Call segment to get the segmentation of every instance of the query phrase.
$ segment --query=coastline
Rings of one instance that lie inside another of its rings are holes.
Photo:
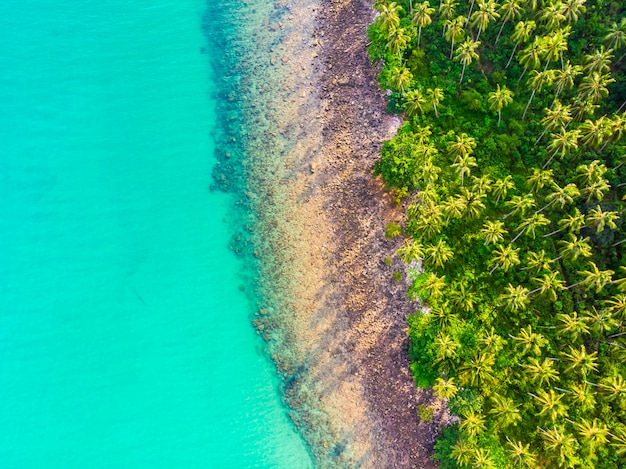
[[[250,94],[242,106],[244,122],[264,132],[246,136],[239,142],[248,156],[243,165],[248,182],[244,200],[254,214],[249,246],[240,246],[241,251],[250,250],[258,261],[259,280],[253,296],[259,307],[253,323],[265,342],[284,384],[282,390],[292,421],[306,440],[318,467],[436,467],[429,459],[443,412],[431,395],[417,390],[408,368],[406,318],[418,305],[404,298],[405,285],[395,282],[392,273],[406,269],[394,254],[401,241],[385,239],[384,225],[402,216],[372,173],[383,140],[392,136],[400,119],[385,114],[386,98],[376,82],[375,72],[366,55],[366,29],[374,14],[369,1],[362,0],[311,0],[302,2],[278,1],[264,23],[251,26],[250,34],[268,56],[250,57],[241,65],[251,71],[239,86]],[[432,422],[419,422],[417,405],[432,405],[435,410]],[[393,260],[390,266],[384,262],[387,256]]]

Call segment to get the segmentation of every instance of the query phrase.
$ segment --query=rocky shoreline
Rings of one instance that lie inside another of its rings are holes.
[[[279,154],[277,160],[250,159],[246,177],[252,182],[246,197],[256,217],[253,239],[254,255],[260,259],[260,307],[253,323],[264,340],[283,380],[283,393],[293,421],[308,443],[317,467],[410,468],[435,468],[429,458],[444,412],[429,393],[417,391],[408,368],[406,319],[418,306],[404,298],[405,284],[394,280],[394,272],[404,272],[405,267],[394,254],[402,240],[384,238],[385,224],[400,221],[401,213],[371,174],[383,140],[393,135],[400,120],[385,113],[386,101],[366,52],[366,30],[373,17],[371,2],[364,0],[311,0],[299,2],[282,0],[274,3],[275,14],[263,25],[268,36],[258,36],[259,49],[267,48],[269,63],[253,57],[243,66],[258,75],[242,80],[243,86],[260,88],[245,117],[258,129],[260,120],[267,130],[260,136],[249,135],[243,144],[250,155]],[[421,422],[417,411],[419,405],[430,405],[434,412],[430,422]],[[267,73],[267,83],[255,82],[262,73]]]

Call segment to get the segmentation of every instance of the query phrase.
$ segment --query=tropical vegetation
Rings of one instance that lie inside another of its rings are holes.
[[[443,431],[434,450],[442,468],[578,468],[617,469],[626,465],[626,228],[623,222],[626,181],[625,148],[626,108],[626,5],[616,0],[431,0],[377,0],[373,5],[378,14],[369,30],[371,60],[380,66],[379,81],[389,92],[389,109],[405,116],[396,136],[384,144],[375,169],[406,214],[402,227],[393,231],[405,239],[397,254],[407,262],[410,286],[406,294],[421,306],[408,320],[411,368],[419,387],[431,387],[458,420]]]

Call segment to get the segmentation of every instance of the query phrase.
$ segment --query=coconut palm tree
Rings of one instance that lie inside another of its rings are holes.
[[[542,389],[535,394],[533,393],[529,393],[536,401],[540,408],[538,415],[541,416],[545,415],[550,418],[553,423],[555,421],[560,417],[566,416],[568,407],[561,399],[565,396],[560,393],[556,393],[554,389],[551,389],[547,392]],[[554,361],[546,359],[541,365],[546,367]]]
[[[613,296],[605,302],[607,306],[610,310],[614,316],[618,317],[622,322],[626,317],[626,295],[622,294],[618,294]],[[616,281],[613,282],[616,283]]]
[[[486,448],[481,447],[477,447],[474,452],[473,461],[473,467],[478,467],[484,469],[497,469],[496,463],[491,455],[490,451]]]
[[[601,233],[607,226],[611,229],[616,229],[617,227],[615,221],[620,218],[617,212],[613,211],[604,211],[600,205],[597,205],[596,208],[590,210],[586,217],[587,225],[595,228],[597,234]]]
[[[518,336],[509,335],[516,343],[522,347],[522,355],[531,352],[538,357],[542,354],[542,348],[548,344],[548,340],[541,334],[532,331],[532,326],[528,325],[521,329]]]
[[[548,108],[543,108],[546,116],[539,121],[543,124],[544,130],[535,142],[536,146],[548,130],[552,132],[558,129],[566,129],[572,119],[571,114],[571,105],[563,106],[558,100],[553,102],[552,109]]]
[[[538,68],[541,63],[541,59],[543,52],[541,41],[536,37],[531,44],[530,44],[518,53],[519,62],[524,68],[522,73],[518,79],[518,83],[519,83],[529,68],[532,70]]]
[[[608,168],[598,160],[595,160],[588,164],[583,164],[579,165],[576,169],[577,174],[575,178],[585,185],[604,180],[604,176],[608,170]]]
[[[471,156],[462,156],[455,162],[451,166],[455,168],[459,175],[461,179],[461,187],[464,183],[464,175],[470,175],[472,167],[477,167],[477,163],[475,158]]]
[[[543,386],[544,382],[549,385],[551,381],[558,380],[559,373],[555,367],[554,360],[545,357],[541,363],[536,357],[528,357],[528,363],[520,365],[525,369],[525,373],[533,383],[535,383],[539,386]]]
[[[595,200],[599,202],[603,200],[605,193],[610,190],[610,186],[605,179],[601,179],[587,185],[583,188],[582,193],[587,196],[586,201],[588,204],[591,200]]]
[[[521,0],[504,0],[500,6],[498,10],[502,19],[502,24],[495,41],[496,46],[498,42],[504,27],[508,21],[514,21],[520,18],[524,10]]]
[[[518,213],[523,217],[526,211],[535,207],[535,200],[532,194],[526,194],[522,196],[513,196],[509,201],[505,202],[505,206],[513,208],[513,210],[503,216],[503,220],[513,215]]]
[[[546,196],[547,204],[536,212],[534,213],[539,213],[554,204],[558,204],[562,210],[565,206],[565,205],[572,204],[575,198],[579,197],[581,194],[579,190],[575,184],[571,183],[566,186],[562,188],[556,184],[554,184],[552,192]]]
[[[428,292],[429,298],[435,300],[439,300],[443,296],[444,290],[446,287],[445,276],[439,276],[433,272],[425,273],[426,278],[423,284],[423,288]]]
[[[547,30],[551,32],[560,27],[561,23],[563,23],[566,19],[564,12],[563,3],[560,1],[554,1],[545,5],[541,12],[539,16],[544,25]]]
[[[592,332],[598,336],[603,336],[610,331],[620,326],[620,322],[613,316],[613,311],[607,308],[598,310],[593,305],[590,310],[584,313],[585,319],[589,325]]]
[[[571,32],[570,26],[565,28],[561,28],[555,31],[551,34],[540,39],[540,42],[542,46],[542,51],[543,57],[546,61],[544,68],[544,72],[547,68],[552,60],[557,60],[568,47],[567,40]]]
[[[559,323],[556,328],[558,332],[567,335],[571,339],[575,341],[580,337],[588,334],[589,330],[588,326],[584,318],[579,317],[577,312],[573,311],[571,314],[560,313],[555,317]]]
[[[424,107],[427,101],[422,91],[418,89],[414,89],[407,92],[404,96],[404,108],[406,112],[408,117],[418,114],[422,114],[424,111]]]
[[[528,252],[526,260],[527,266],[520,270],[532,270],[538,272],[544,271],[545,270],[550,271],[550,265],[552,261],[543,248],[536,252],[532,251]]]
[[[586,119],[578,128],[581,136],[579,141],[586,146],[596,148],[601,145],[610,134],[610,121],[604,116],[602,116],[595,120]]]
[[[505,288],[505,292],[498,297],[500,305],[504,306],[505,310],[514,312],[525,309],[529,300],[529,290],[523,286],[519,285],[514,287],[511,283]]]
[[[470,25],[473,27],[478,27],[478,31],[476,41],[479,40],[481,32],[486,29],[489,23],[500,17],[499,13],[496,11],[497,3],[493,0],[478,0],[479,9],[471,15]]]
[[[431,24],[432,20],[431,16],[435,11],[435,9],[431,7],[428,1],[421,2],[423,3],[418,3],[412,11],[412,24],[418,28],[418,36],[417,47],[419,48],[421,38],[421,34],[422,28]]]
[[[467,65],[471,64],[473,60],[477,60],[479,57],[477,53],[476,54],[476,49],[480,46],[480,42],[471,40],[472,39],[467,39],[462,43],[461,43],[457,49],[456,55],[454,59],[461,62],[463,66],[462,73],[460,78],[459,85],[462,83],[465,71]]]
[[[476,143],[474,138],[469,136],[465,133],[461,133],[460,135],[456,135],[454,141],[448,142],[447,147],[447,152],[449,156],[454,157],[454,161],[461,157],[465,157],[471,155],[476,147]]]
[[[400,14],[404,9],[395,2],[385,3],[387,2],[375,2],[374,7],[380,13],[376,20],[382,29],[386,32],[388,32],[399,27],[400,21]]]
[[[530,449],[530,444],[524,444],[519,441],[511,441],[507,435],[507,447],[509,456],[512,462],[518,467],[530,469],[537,467],[537,458]]]
[[[447,262],[452,259],[453,255],[453,251],[446,242],[442,240],[438,240],[435,244],[426,247],[424,253],[425,251],[425,260],[429,265],[433,265],[440,268]]]
[[[581,271],[577,272],[585,277],[582,280],[565,288],[570,289],[579,285],[584,285],[588,288],[595,288],[597,294],[608,284],[612,283],[612,277],[615,272],[609,269],[605,270],[600,270],[594,262],[589,262],[590,266],[589,270]]]
[[[598,372],[598,353],[596,352],[588,353],[584,345],[580,345],[580,347],[576,348],[569,346],[567,352],[561,352],[560,354],[569,365],[564,371],[566,373],[572,371],[579,373],[579,372],[583,375],[583,379],[585,379],[589,372],[593,371]]]
[[[521,21],[516,24],[513,34],[511,36],[511,40],[516,42],[513,50],[506,65],[505,69],[509,69],[508,68],[520,44],[528,41],[531,35],[535,29],[536,25],[534,21],[530,20],[531,21]]]
[[[521,416],[518,407],[513,400],[502,395],[496,394],[490,398],[493,407],[489,410],[489,414],[494,415],[498,420],[495,426],[497,430],[506,428],[512,425],[515,426],[521,421]]]
[[[495,356],[490,353],[477,353],[459,367],[459,378],[460,384],[478,387],[485,385],[492,384],[495,380],[493,373],[493,367],[495,364]]]
[[[626,382],[620,374],[604,378],[600,383],[600,387],[604,394],[607,395],[610,400],[614,400],[616,399],[626,392]]]
[[[532,294],[538,292],[541,294],[548,294],[551,301],[557,301],[557,292],[563,289],[565,285],[565,282],[559,278],[559,272],[551,272],[539,277],[532,279],[541,286],[529,293]]]
[[[441,362],[455,357],[457,356],[457,350],[460,346],[459,342],[454,339],[447,334],[440,332],[437,336],[434,341],[435,357],[435,363]]]
[[[527,177],[527,184],[529,188],[533,193],[537,194],[544,186],[549,185],[554,185],[553,172],[552,170],[546,170],[537,168],[533,168],[533,171],[531,175]]]
[[[580,230],[585,224],[585,219],[584,215],[580,212],[578,208],[574,208],[574,213],[570,215],[566,215],[563,219],[559,220],[558,224],[560,229],[547,234],[543,236],[544,238],[551,236],[560,232],[566,229],[573,234],[578,234]]]
[[[424,249],[423,245],[413,240],[406,239],[403,246],[398,249],[396,253],[405,263],[409,264],[414,261],[418,261],[424,257]]]
[[[400,59],[400,62],[402,62],[402,56],[403,52],[407,47],[412,37],[408,33],[406,29],[398,27],[390,29],[388,36],[388,41],[386,45],[387,49],[396,54],[397,54]]]
[[[451,49],[449,59],[452,60],[453,56],[455,42],[457,42],[463,39],[465,32],[464,27],[466,23],[466,19],[462,16],[459,16],[454,19],[450,20],[445,23],[446,26],[445,39],[451,42]]]
[[[551,133],[551,141],[547,148],[552,153],[550,157],[543,166],[544,170],[549,165],[553,158],[559,154],[561,159],[563,159],[567,153],[574,151],[578,148],[578,140],[580,137],[580,132],[578,129],[570,130],[566,130],[563,128],[557,133]]]
[[[513,99],[513,94],[505,85],[501,88],[498,83],[496,91],[490,93],[488,99],[490,105],[490,109],[496,111],[498,114],[498,121],[497,125],[499,128],[501,121],[501,110],[505,107],[512,103]],[[510,0],[513,1],[519,1],[517,0]]]
[[[524,120],[526,114],[535,95],[536,91],[541,91],[544,86],[549,86],[553,83],[554,77],[554,70],[545,70],[541,72],[535,70],[531,70],[527,85],[531,88],[532,92],[528,102],[522,116],[522,120]]]
[[[514,248],[510,245],[504,246],[500,245],[492,252],[492,256],[490,263],[493,267],[489,274],[492,274],[499,266],[506,272],[511,268],[515,266],[520,264],[519,253],[519,248]]]
[[[437,118],[439,117],[437,105],[444,99],[443,89],[439,88],[428,88],[426,91],[426,97],[428,101],[433,107],[433,109]]]
[[[486,175],[479,177],[472,176],[472,181],[473,183],[471,188],[472,192],[476,194],[481,196],[491,189],[492,182],[489,176]]]
[[[401,91],[404,96],[405,93],[405,88],[409,86],[413,79],[412,74],[408,68],[403,66],[398,67],[396,66],[391,69],[390,83],[393,88],[397,91]]]
[[[485,238],[484,245],[494,244],[503,241],[504,237],[508,232],[504,227],[504,223],[500,221],[491,221],[487,220],[480,231],[481,237]]]
[[[433,390],[436,396],[441,399],[449,399],[455,396],[458,391],[458,387],[454,383],[454,378],[443,379],[439,377],[435,380],[435,384],[433,386]]]
[[[512,190],[515,186],[511,175],[508,175],[503,178],[498,179],[493,183],[492,188],[492,195],[496,196],[495,204],[499,204],[500,199],[505,199],[507,195],[509,190]]]
[[[590,421],[585,419],[573,423],[577,431],[580,436],[594,452],[598,449],[603,448],[608,442],[608,436],[609,432],[607,426],[596,418]]]
[[[451,446],[451,455],[460,467],[465,467],[469,465],[472,461],[474,452],[476,446],[475,443],[471,443],[465,438],[462,436],[458,438],[455,444]]]
[[[606,35],[604,38],[604,42],[607,47],[616,51],[623,48],[626,44],[626,17],[621,19],[619,26],[617,23],[613,22]],[[626,53],[617,60],[618,64],[624,57]]]
[[[613,49],[605,49],[603,44],[599,49],[595,49],[591,54],[586,54],[584,57],[584,65],[583,70],[589,74],[596,73],[600,75],[610,71],[610,67],[613,56]]]
[[[609,143],[617,143],[623,136],[626,131],[626,112],[621,114],[617,114],[607,119],[608,121],[607,126],[608,132],[607,130],[608,135],[606,136],[604,145],[600,149],[601,153]]]
[[[574,81],[582,72],[582,67],[579,65],[572,65],[568,59],[561,69],[556,70],[554,80],[555,95],[553,103],[554,108],[557,99],[563,91],[572,89],[574,86]]]
[[[574,234],[568,232],[568,239],[559,241],[562,247],[559,252],[560,256],[552,261],[555,261],[565,257],[573,261],[577,260],[581,256],[585,258],[591,257],[592,253],[592,249],[588,237],[580,238]]]
[[[518,228],[519,232],[511,242],[512,245],[522,234],[526,234],[531,236],[534,240],[537,228],[544,226],[550,225],[550,220],[544,215],[540,213],[534,213],[529,217],[525,219],[519,224]]]
[[[442,0],[439,9],[439,13],[441,18],[444,22],[444,26],[442,34],[445,35],[446,27],[448,21],[452,20],[455,16],[456,9],[459,3],[454,0]]]
[[[607,86],[616,81],[612,78],[609,73],[603,74],[602,75],[596,71],[592,71],[590,74],[583,77],[582,81],[578,88],[580,95],[583,100],[590,101],[595,104],[608,96],[609,92]]]
[[[571,105],[572,111],[572,116],[574,121],[582,121],[586,116],[590,116],[594,114],[599,105],[595,104],[592,100],[588,99],[582,97],[582,95],[578,95],[574,97]]]
[[[573,467],[577,459],[575,455],[578,441],[564,431],[562,427],[554,427],[545,431],[542,427],[538,427],[541,433],[542,438],[544,441],[544,448],[547,454],[554,453],[557,460],[554,463],[555,467]]]
[[[563,0],[563,7],[562,12],[565,17],[566,21],[570,23],[575,23],[579,20],[578,15],[585,12],[586,8],[584,4],[586,0]]]

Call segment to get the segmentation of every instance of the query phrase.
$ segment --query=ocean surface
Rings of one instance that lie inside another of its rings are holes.
[[[240,289],[246,265],[227,248],[232,234],[232,195],[210,190],[214,161],[217,97],[221,96],[215,77],[220,71],[211,60],[222,52],[208,38],[221,36],[221,28],[234,27],[236,17],[224,23],[233,0],[214,0],[209,4],[222,15],[207,14],[206,0],[16,0],[0,2],[0,468],[303,468],[312,466],[306,447],[292,426],[281,403],[273,366],[262,353],[263,343],[251,326],[251,304]]]

